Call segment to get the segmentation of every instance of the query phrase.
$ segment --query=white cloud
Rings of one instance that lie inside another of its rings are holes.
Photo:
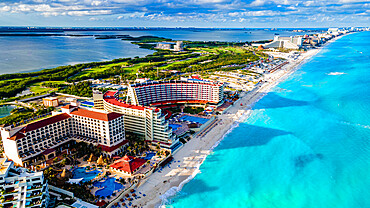
[[[370,2],[370,0],[339,0],[340,3],[361,3]]]
[[[0,7],[0,12],[7,12],[11,10],[12,9],[8,6],[2,6],[4,7]]]

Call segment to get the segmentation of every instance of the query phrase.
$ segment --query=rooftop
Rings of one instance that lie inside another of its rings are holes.
[[[0,175],[4,175],[10,166],[12,162],[6,160],[8,159],[4,158],[0,158]]]
[[[141,83],[133,84],[130,86],[133,87],[133,88],[146,86],[153,85],[173,84],[197,84],[212,85],[216,86],[219,85],[223,85],[220,83],[212,82],[203,80],[195,79],[188,79],[188,81],[182,80],[178,80],[160,81],[150,81]]]
[[[134,105],[128,104],[120,101],[115,98],[114,95],[117,92],[115,91],[107,91],[104,95],[104,100],[109,103],[115,105],[122,107],[134,109],[140,110],[151,109],[146,107]]]
[[[130,174],[134,172],[139,168],[146,163],[147,160],[126,155],[122,158],[113,163],[110,167],[120,170],[130,173]]]
[[[70,114],[79,116],[86,117],[94,119],[106,121],[110,121],[120,117],[124,115],[117,113],[113,112],[109,113],[104,113],[88,110],[80,108],[77,108],[70,113]]]
[[[120,143],[116,145],[109,147],[110,146],[106,146],[99,144],[99,147],[101,147],[103,151],[107,152],[111,152],[128,143],[128,140],[125,140]]]
[[[42,127],[58,122],[67,119],[71,117],[71,116],[65,113],[62,113],[48,118],[31,123],[26,125],[21,131],[21,132],[25,133]]]

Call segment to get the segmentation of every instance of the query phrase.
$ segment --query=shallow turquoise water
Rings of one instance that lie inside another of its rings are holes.
[[[201,166],[199,174],[183,187],[182,191],[172,198],[170,207],[240,207],[263,208],[321,208],[334,207],[338,208],[361,207],[370,207],[370,140],[370,72],[370,31],[346,36],[329,45],[305,64],[290,78],[276,87],[274,91],[268,94],[255,105],[253,115],[242,123],[227,136]]]

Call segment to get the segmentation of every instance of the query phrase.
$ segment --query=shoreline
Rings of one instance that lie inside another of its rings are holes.
[[[186,183],[193,179],[200,171],[200,167],[208,155],[212,153],[213,149],[217,147],[222,140],[242,122],[248,118],[253,112],[252,107],[261,99],[270,92],[280,83],[288,78],[310,59],[318,53],[329,44],[346,35],[342,35],[330,40],[318,48],[310,50],[300,55],[298,59],[290,62],[277,71],[272,74],[268,74],[264,78],[265,83],[258,87],[248,93],[243,93],[240,100],[224,114],[217,117],[219,119],[217,123],[205,136],[193,138],[182,147],[178,152],[173,155],[174,159],[171,166],[167,166],[163,169],[162,173],[155,172],[136,189],[138,192],[145,193],[147,196],[134,201],[134,204],[140,207],[164,207],[168,201],[168,198],[176,195]],[[175,165],[177,168],[170,168]],[[244,106],[239,106],[241,102]]]

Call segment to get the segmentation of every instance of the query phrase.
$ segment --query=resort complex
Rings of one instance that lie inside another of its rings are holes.
[[[134,37],[113,35],[98,38],[131,40],[142,48],[157,50],[152,54],[142,57],[116,59],[111,61],[88,63],[71,66],[60,67],[39,72],[26,73],[26,89],[17,88],[13,83],[23,79],[23,75],[13,74],[4,76],[1,82],[12,86],[4,89],[0,85],[2,104],[10,110],[0,121],[1,140],[0,171],[0,207],[18,207],[22,208],[49,207],[94,207],[114,208],[123,207],[156,207],[172,187],[181,187],[184,179],[194,177],[200,165],[218,143],[236,124],[252,114],[254,104],[273,89],[280,81],[285,79],[306,59],[318,52],[314,49],[347,32],[332,27],[328,32],[283,37],[276,34],[273,40],[250,42],[191,41],[175,41],[165,38],[150,36]],[[43,91],[37,94],[16,95],[21,92],[28,93],[25,89],[32,91]],[[276,88],[275,94],[286,91],[281,88]],[[285,106],[277,102],[278,107]]]
[[[49,199],[48,185],[45,179],[44,180],[43,172],[32,172],[25,168],[15,167],[13,161],[9,161],[5,158],[0,158],[0,207],[7,208],[23,208],[27,207],[38,208],[43,208],[47,207]]]
[[[44,119],[20,126],[6,126],[1,128],[1,135],[4,147],[6,157],[12,160],[16,163],[24,166],[25,161],[30,160],[35,160],[36,156],[41,154],[45,155],[46,159],[54,158],[56,149],[63,144],[73,141],[82,141],[100,146],[105,154],[112,155],[120,153],[124,148],[127,143],[125,136],[123,125],[123,115],[116,113],[107,113],[84,109],[74,106],[69,105],[61,107],[61,112],[56,112],[56,114]]]

